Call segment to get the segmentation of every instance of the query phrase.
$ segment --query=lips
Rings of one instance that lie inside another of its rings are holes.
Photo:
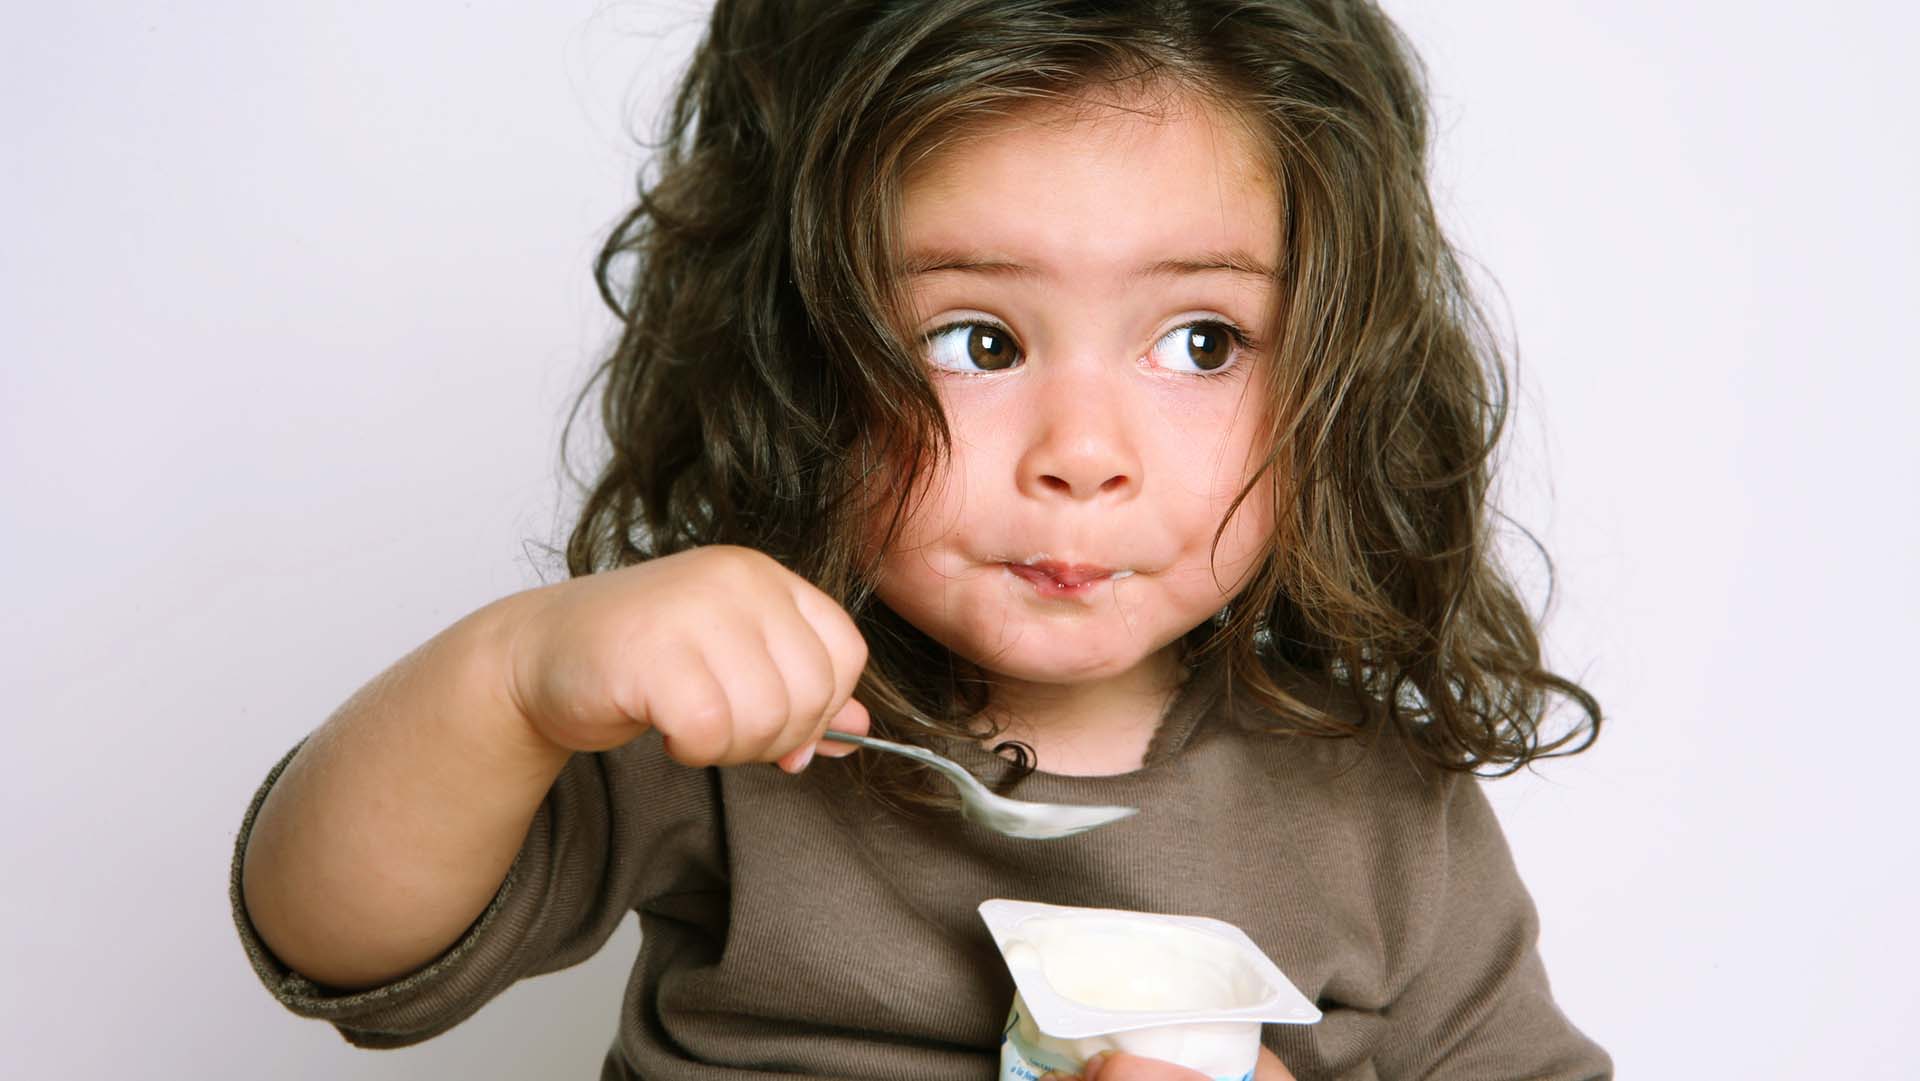
[[[1076,586],[1111,576],[1115,572],[1110,568],[1087,564],[1069,564],[1049,560],[1013,565],[1014,572],[1023,576],[1044,576],[1061,585]]]
[[[1027,562],[1006,564],[1010,573],[1031,585],[1045,596],[1069,596],[1084,592],[1102,583],[1121,580],[1132,575],[1133,571],[1088,564],[1075,564],[1049,560],[1037,560]]]

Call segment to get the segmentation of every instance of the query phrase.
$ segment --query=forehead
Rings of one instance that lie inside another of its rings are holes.
[[[1173,260],[1235,252],[1269,268],[1276,264],[1280,241],[1279,194],[1267,159],[1241,119],[1190,95],[1135,96],[1129,99],[1081,99],[1042,103],[971,126],[924,159],[908,174],[903,189],[902,231],[910,265],[919,257],[958,252],[1061,275],[1138,269]]]

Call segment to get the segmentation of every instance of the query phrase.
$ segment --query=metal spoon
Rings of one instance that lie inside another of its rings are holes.
[[[953,782],[960,795],[964,817],[1006,836],[1024,839],[1050,839],[1075,835],[1136,814],[1138,808],[1119,806],[1070,805],[1015,800],[993,793],[965,768],[948,759],[918,747],[829,729],[822,738],[908,757],[933,768]]]

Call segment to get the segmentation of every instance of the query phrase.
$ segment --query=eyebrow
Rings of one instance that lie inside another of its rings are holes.
[[[1128,274],[1128,280],[1224,272],[1270,280],[1275,276],[1274,269],[1242,250],[1204,252],[1194,257],[1161,260],[1135,269]],[[903,269],[908,278],[943,272],[960,272],[1028,279],[1041,276],[1034,267],[1014,261],[975,253],[947,250],[918,252],[906,260]]]

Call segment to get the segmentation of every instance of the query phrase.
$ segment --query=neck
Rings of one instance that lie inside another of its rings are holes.
[[[1039,768],[1051,773],[1082,776],[1114,775],[1140,769],[1148,747],[1167,707],[1187,675],[1171,647],[1156,654],[1122,675],[1088,683],[1052,684],[995,678],[988,715],[1006,727],[991,743],[1015,739],[1034,749]]]

